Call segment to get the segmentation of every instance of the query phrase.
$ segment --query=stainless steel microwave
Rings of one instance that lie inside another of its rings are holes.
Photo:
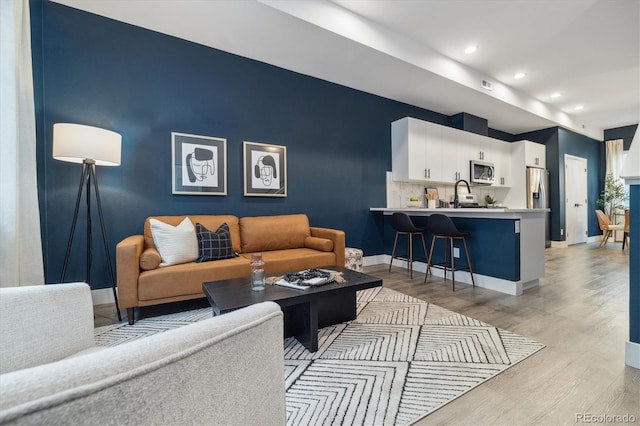
[[[486,162],[471,160],[470,163],[470,179],[472,183],[479,184],[483,184],[490,185],[494,183],[495,173],[494,164]]]

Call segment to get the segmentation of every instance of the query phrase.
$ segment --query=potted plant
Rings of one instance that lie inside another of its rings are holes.
[[[624,207],[621,203],[627,199],[628,195],[625,190],[624,185],[621,180],[617,179],[611,174],[606,174],[604,190],[601,193],[601,198],[597,199],[597,204],[604,209],[605,213],[614,224],[613,217],[615,210]]]
[[[421,203],[418,197],[414,196],[410,197],[407,203],[407,207],[418,208],[422,207],[421,206]]]
[[[495,203],[495,199],[489,195],[486,195],[485,197],[485,201],[487,205],[487,207],[492,207]]]

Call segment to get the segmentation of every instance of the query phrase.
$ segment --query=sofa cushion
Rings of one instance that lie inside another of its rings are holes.
[[[307,237],[305,240],[305,247],[321,251],[328,252],[332,251],[334,247],[333,241],[329,239],[314,237]]]
[[[265,272],[268,276],[280,275],[286,272],[292,272],[314,267],[322,267],[336,265],[336,256],[334,252],[324,252],[308,248],[297,248],[291,249],[261,252],[263,257]],[[249,261],[251,257],[251,253],[243,253],[241,256]]]
[[[198,256],[198,246],[195,228],[189,219],[185,218],[176,227],[156,219],[150,220],[151,231],[155,246],[160,254],[162,261],[161,266],[166,266],[195,261]]]
[[[147,248],[141,254],[139,263],[142,270],[150,270],[155,269],[159,267],[161,262],[161,258],[160,254],[156,248]]]
[[[167,302],[181,300],[188,298],[205,297],[202,288],[203,282],[242,277],[247,277],[248,281],[251,272],[250,261],[242,256],[211,262],[198,263],[194,262],[176,265],[170,267],[141,272],[138,281],[138,298],[140,302],[138,306],[145,306],[147,301],[153,301],[148,304],[157,304],[157,299],[163,299]]]
[[[265,251],[300,248],[304,247],[305,239],[311,235],[309,223],[307,216],[303,214],[297,214],[293,215],[285,215],[250,217],[244,217],[239,220],[241,240],[241,253],[247,253]]]
[[[196,232],[198,240],[198,257],[197,262],[202,262],[225,259],[234,257],[229,228],[227,224],[223,223],[215,232],[211,231],[198,222],[196,225]]]
[[[240,244],[240,237],[239,224],[237,216],[229,215],[199,215],[183,216],[153,216],[146,218],[144,226],[144,234],[145,248],[151,247],[155,247],[150,226],[150,219],[153,218],[172,225],[178,225],[184,218],[188,217],[195,226],[195,223],[200,223],[209,229],[216,229],[223,223],[227,223],[229,227],[232,241],[233,251],[239,253],[241,249]]]

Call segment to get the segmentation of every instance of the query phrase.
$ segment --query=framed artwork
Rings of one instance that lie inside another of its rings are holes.
[[[222,138],[195,135],[172,132],[172,193],[190,195],[227,195],[226,139]]]
[[[244,141],[243,146],[244,180],[244,196],[258,196],[287,197],[286,146],[259,143]]]

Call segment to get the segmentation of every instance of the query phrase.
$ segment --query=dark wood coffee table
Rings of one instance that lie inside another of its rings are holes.
[[[318,287],[301,290],[275,285],[266,285],[264,291],[252,291],[249,277],[207,282],[203,283],[203,290],[213,309],[213,314],[218,315],[264,301],[272,301],[279,304],[284,313],[284,337],[293,336],[310,351],[314,352],[318,350],[318,329],[330,325],[352,320],[356,318],[356,292],[365,289],[382,286],[382,280],[376,277],[337,266],[323,268],[342,272],[346,282],[342,284],[332,283]]]

